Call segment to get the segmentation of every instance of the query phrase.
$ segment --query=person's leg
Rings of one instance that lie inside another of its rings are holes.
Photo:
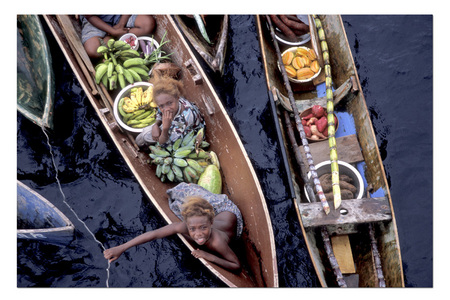
[[[129,31],[137,36],[144,36],[148,35],[154,31],[156,27],[156,22],[153,16],[147,15],[137,15],[134,24],[133,28]]]
[[[152,129],[154,125],[154,124],[143,128],[143,132],[139,133],[135,140],[137,145],[141,148],[146,147],[147,147],[150,145],[156,144],[152,137]]]
[[[103,31],[97,28],[87,21],[87,19],[83,18],[82,23],[82,33],[81,33],[83,45],[89,57],[94,58],[99,58],[103,55],[97,53],[97,49],[101,44],[101,40],[106,36],[106,32]],[[109,38],[109,36],[104,39],[105,44]]]

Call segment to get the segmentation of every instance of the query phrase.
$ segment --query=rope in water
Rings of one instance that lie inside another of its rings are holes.
[[[80,221],[96,242],[100,245],[103,250],[107,250],[106,249],[102,243],[96,239],[95,235],[93,233],[88,227],[85,222],[81,220],[77,214],[68,203],[67,203],[65,194],[63,193],[61,185],[58,176],[58,169],[56,165],[51,145],[47,133],[46,134],[45,129],[42,125],[41,127],[47,139],[47,144],[49,147],[49,151],[52,158],[52,162],[55,169],[56,174],[55,177],[58,184],[59,189],[63,197],[63,201],[66,206],[70,209],[77,219],[79,221]],[[109,287],[110,267],[110,263],[108,260],[108,267],[106,268],[107,276],[106,283],[106,287]]]

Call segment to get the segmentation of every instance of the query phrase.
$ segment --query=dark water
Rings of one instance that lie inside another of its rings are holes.
[[[107,263],[102,256],[102,249],[64,203],[66,201],[105,247],[110,247],[165,224],[155,208],[148,201],[100,122],[54,40],[50,36],[56,84],[54,130],[48,133],[58,172],[54,168],[45,136],[40,128],[32,124],[19,114],[17,120],[17,177],[50,200],[69,217],[76,227],[76,238],[67,248],[34,242],[17,241],[17,287],[106,287]],[[399,232],[406,286],[411,287],[433,287],[433,228],[432,111],[433,100],[432,37],[432,16],[360,16],[343,16],[343,17],[374,126],[390,185]],[[275,132],[273,128],[254,20],[253,16],[231,15],[227,65],[223,79],[213,78],[223,102],[240,136],[254,166],[266,197],[274,229],[281,287],[315,287],[319,285],[306,250],[295,210],[289,195]],[[178,238],[170,237],[133,248],[111,265],[109,287],[224,287],[223,283],[196,261]],[[57,174],[66,199],[61,194],[56,179]]]

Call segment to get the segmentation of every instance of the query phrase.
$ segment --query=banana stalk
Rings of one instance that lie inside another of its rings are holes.
[[[321,47],[324,65],[325,74],[327,105],[328,136],[329,145],[330,151],[330,156],[332,180],[332,185],[334,201],[334,206],[336,210],[341,204],[341,195],[339,181],[339,175],[338,158],[336,144],[335,133],[334,110],[332,84],[331,69],[330,65],[328,48],[324,31],[320,20],[317,15],[313,15],[315,23],[317,29]]]
[[[294,98],[292,90],[290,86],[288,78],[284,64],[280,63],[280,67],[288,94],[290,102],[293,112],[297,129],[300,135],[303,146],[311,175],[311,178],[315,187],[318,196],[322,204],[325,213],[329,215],[330,208],[325,196],[319,179],[318,178],[312,155],[310,151],[309,145],[299,114]],[[273,26],[271,20],[269,16],[266,17],[267,21],[269,24],[271,36],[275,47],[279,62],[282,62],[281,52],[280,51],[279,46],[276,40]],[[313,194],[311,199],[316,199]]]

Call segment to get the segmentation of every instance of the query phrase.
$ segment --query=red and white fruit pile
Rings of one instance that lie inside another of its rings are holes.
[[[306,115],[302,117],[301,120],[307,139],[308,138],[315,141],[318,140],[322,140],[328,138],[328,128],[327,115],[325,109],[319,105],[315,105],[311,109],[306,110],[311,112]],[[334,116],[334,122],[336,127],[337,121],[336,116]]]
[[[127,43],[132,47],[134,47],[136,44],[136,38],[133,36],[129,36],[129,37],[125,39],[126,44]]]

